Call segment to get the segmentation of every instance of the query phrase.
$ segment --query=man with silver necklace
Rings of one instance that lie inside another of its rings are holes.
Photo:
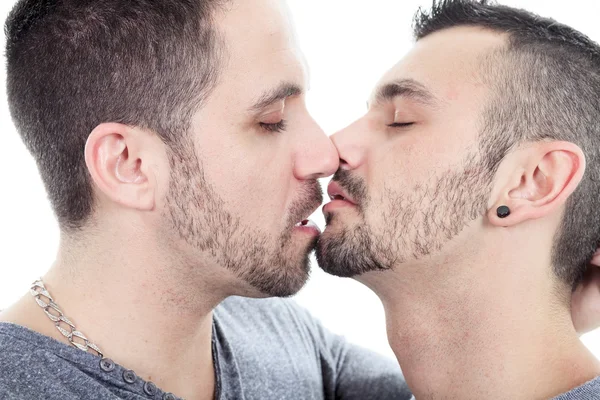
[[[48,273],[33,283],[28,294],[0,314],[0,397],[11,399],[390,399],[407,399],[411,396],[395,363],[351,344],[332,334],[291,301],[277,298],[295,294],[308,279],[308,257],[320,233],[307,218],[323,201],[317,179],[333,174],[338,168],[339,154],[305,109],[304,96],[308,83],[304,60],[293,36],[286,7],[278,0],[129,0],[20,0],[7,20],[8,98],[15,125],[38,166],[62,232],[58,256]],[[582,307],[578,315],[595,316]]]
[[[332,174],[338,167],[338,152],[306,111],[304,98],[308,85],[304,60],[290,28],[285,4],[274,0],[130,0],[20,0],[6,22],[7,88],[11,113],[20,135],[37,163],[61,229],[60,249],[52,268],[14,305],[0,315],[0,399],[176,399],[284,399],[377,399],[410,397],[396,362],[355,346],[332,334],[290,300],[276,299],[297,293],[310,274],[308,258],[320,231],[307,219],[323,201],[318,179]]]

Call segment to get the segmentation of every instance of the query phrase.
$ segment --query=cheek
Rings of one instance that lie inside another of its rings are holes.
[[[399,138],[399,139],[388,142],[370,155],[367,182],[367,187],[372,203],[380,203],[387,197],[389,193],[397,193],[406,191],[411,189],[412,185],[420,180],[422,172],[427,170],[424,158],[414,143],[411,143],[410,138]]]
[[[372,166],[373,173],[379,186],[397,192],[412,192],[433,183],[438,177],[453,170],[458,165],[462,164],[468,152],[464,139],[452,134],[452,130],[445,130],[432,128],[410,132],[393,138],[382,147],[378,154],[374,154],[371,158],[375,161]]]
[[[366,182],[369,202],[365,212],[365,218],[372,227],[382,227],[401,216],[402,208],[409,202],[414,201],[414,195],[428,185],[435,175],[434,169],[435,161],[425,152],[419,151],[419,147],[413,140],[412,144],[409,140],[400,140],[381,147],[379,152],[373,153],[369,165]]]
[[[224,202],[227,211],[240,219],[245,226],[257,226],[262,230],[268,232],[279,229],[285,218],[286,209],[293,197],[291,191],[293,180],[291,157],[284,157],[280,154],[264,150],[256,152],[245,151],[221,157],[205,168],[205,174],[207,179]]]

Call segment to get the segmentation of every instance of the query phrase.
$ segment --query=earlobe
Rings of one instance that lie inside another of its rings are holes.
[[[503,206],[505,205],[498,207],[497,212],[497,216],[502,219],[504,219],[510,216],[510,208],[507,206]]]
[[[505,204],[511,204],[510,202],[506,202],[498,206],[492,207],[488,212],[488,219],[492,225],[499,227],[506,227],[511,226],[517,224],[523,220],[523,215],[519,212],[520,208],[514,204],[512,207]]]
[[[505,160],[504,168],[497,178],[501,187],[492,192],[498,194],[498,198],[493,202],[488,214],[488,219],[494,226],[505,227],[516,225],[522,222],[545,217],[559,210],[574,191],[582,179],[585,168],[585,157],[579,147],[572,143],[566,142],[540,142],[518,150]]]

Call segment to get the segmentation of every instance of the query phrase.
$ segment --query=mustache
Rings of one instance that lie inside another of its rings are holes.
[[[323,191],[321,186],[318,181],[314,180],[306,183],[300,190],[300,196],[294,201],[290,207],[289,224],[292,226],[306,218],[323,203]]]
[[[366,184],[363,179],[357,176],[353,175],[350,171],[339,168],[333,176],[332,180],[338,183],[357,204],[359,206],[365,203],[368,199],[367,192],[367,188]]]

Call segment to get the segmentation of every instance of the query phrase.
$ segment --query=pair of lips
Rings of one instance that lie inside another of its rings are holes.
[[[340,200],[345,201],[354,205],[356,205],[355,201],[354,201],[338,183],[332,180],[328,187],[328,194],[331,200]],[[309,219],[305,219],[295,224],[295,227],[316,227],[315,223]]]
[[[331,200],[342,200],[350,203],[356,205],[356,203],[338,183],[332,180],[328,187],[328,194]]]

